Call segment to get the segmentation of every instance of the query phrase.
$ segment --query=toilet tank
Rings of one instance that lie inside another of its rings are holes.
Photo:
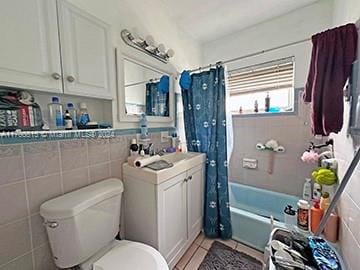
[[[46,227],[55,264],[60,268],[69,268],[82,263],[114,240],[119,230],[121,197],[123,190],[123,184],[121,180],[112,178],[88,186],[53,199],[42,204],[40,208],[40,214],[44,218]]]

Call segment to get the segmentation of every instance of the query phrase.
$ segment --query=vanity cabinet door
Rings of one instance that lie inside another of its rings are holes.
[[[204,198],[204,165],[200,165],[196,167],[189,170],[187,174],[187,199],[188,219],[187,217],[188,223],[188,239],[194,239],[198,235],[201,230],[203,226],[203,212],[204,204],[203,206]]]
[[[170,265],[176,256],[181,252],[185,245],[187,240],[187,190],[186,173],[183,173],[159,185],[158,190],[158,217],[159,225],[158,223],[159,241],[159,250]]]
[[[37,90],[51,92],[62,92],[60,55],[56,7],[56,0],[2,0],[0,5],[0,32],[1,36],[0,49],[0,85],[5,86]]]
[[[59,22],[60,36],[61,52],[63,71],[64,93],[69,94],[94,97],[97,98],[112,99],[115,91],[115,58],[115,53],[112,47],[110,28],[106,23],[68,3],[67,1],[62,0],[58,1],[59,9]]]

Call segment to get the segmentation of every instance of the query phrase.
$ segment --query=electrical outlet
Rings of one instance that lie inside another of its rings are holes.
[[[164,131],[162,132],[161,133],[161,143],[165,143],[169,141],[169,133],[168,131]]]
[[[243,161],[243,168],[252,169],[257,169],[258,167],[258,161],[255,159],[244,158]]]

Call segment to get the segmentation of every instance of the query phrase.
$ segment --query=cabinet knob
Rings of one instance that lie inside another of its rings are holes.
[[[68,77],[67,75],[67,81],[71,83],[75,81],[75,78],[73,76],[69,75]]]
[[[187,182],[188,180],[188,178],[186,178],[185,177],[184,182]]]
[[[52,73],[51,75],[53,79],[58,80],[62,77],[61,76],[60,74],[55,72],[56,73]]]
[[[188,179],[188,181],[192,180],[192,176],[189,176]]]

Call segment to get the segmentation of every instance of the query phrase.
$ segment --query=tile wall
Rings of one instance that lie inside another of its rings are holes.
[[[110,177],[122,178],[122,165],[126,160],[132,135],[128,135],[111,138],[82,139],[7,145],[0,145],[0,270],[20,269],[25,270],[47,270],[56,269],[53,263],[46,233],[42,224],[42,219],[39,214],[39,207],[45,201],[60,195]],[[160,139],[160,133],[152,133],[151,138],[155,148],[169,147],[169,143],[161,144]]]
[[[230,170],[229,179],[232,181],[261,188],[299,196],[302,194],[303,186],[306,177],[310,177],[310,172],[314,169],[313,165],[304,164],[300,159],[302,154],[308,146],[310,141],[314,139],[310,131],[309,114],[309,107],[300,101],[298,111],[295,115],[274,115],[268,116],[248,117],[244,116],[238,117],[233,117],[234,133],[234,148],[230,163]],[[258,151],[255,145],[259,142],[264,143],[273,138],[286,148],[285,153],[279,153],[275,154],[274,169],[273,174],[268,174],[270,155],[268,151]],[[242,162],[243,158],[258,159],[258,169],[254,170],[242,168]]]

